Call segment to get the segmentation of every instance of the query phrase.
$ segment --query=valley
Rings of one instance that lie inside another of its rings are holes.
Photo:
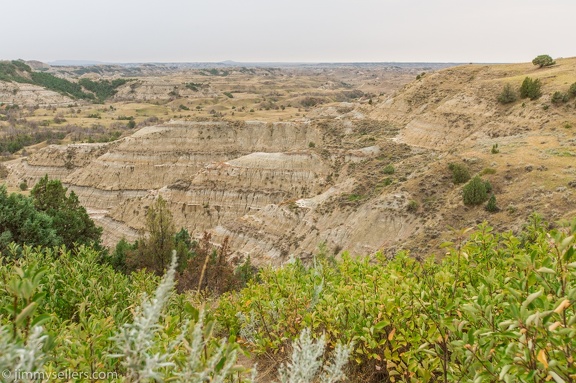
[[[374,66],[369,67],[178,69],[153,68],[140,77],[130,79],[102,106],[69,99],[70,105],[62,106],[60,96],[36,93],[36,107],[19,109],[20,117],[2,123],[4,133],[39,122],[38,128],[66,132],[57,145],[43,141],[7,156],[5,182],[14,190],[23,182],[30,188],[45,174],[62,180],[75,193],[104,231],[104,244],[112,247],[123,237],[131,242],[140,236],[147,208],[160,196],[168,202],[177,227],[184,227],[198,239],[207,230],[217,244],[229,236],[233,260],[239,262],[249,256],[257,264],[281,265],[291,257],[309,259],[321,245],[337,256],[344,250],[360,256],[381,251],[391,255],[404,248],[419,256],[440,252],[439,244],[454,238],[456,231],[487,220],[501,230],[518,230],[532,212],[542,213],[552,222],[575,215],[576,117],[574,99],[559,105],[550,103],[551,95],[575,82],[576,59],[563,59],[551,68],[537,69],[531,64],[501,65],[462,65],[450,68]],[[448,164],[459,162],[491,183],[500,209],[494,213],[462,204],[462,186],[452,182]],[[496,98],[505,83],[520,84],[525,75],[543,79],[543,97],[502,106]],[[125,68],[105,68],[85,74],[94,80],[116,76]],[[115,132],[107,142],[95,143],[89,131],[104,135]],[[68,67],[55,73],[72,78],[76,73]],[[19,84],[2,83],[5,89]]]

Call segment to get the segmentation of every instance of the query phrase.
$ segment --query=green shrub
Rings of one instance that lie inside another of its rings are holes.
[[[52,246],[61,244],[61,238],[57,235],[53,225],[53,220],[49,215],[36,209],[32,198],[19,194],[14,193],[8,194],[5,185],[0,185],[0,253],[7,258],[9,246],[13,243],[19,245],[26,244],[32,246]]]
[[[468,169],[464,164],[456,163],[450,163],[448,166],[449,170],[451,170],[452,174],[452,179],[455,184],[461,184],[468,181],[471,177]]]
[[[389,164],[382,169],[382,173],[390,175],[395,173],[395,169],[393,165]]]
[[[566,93],[564,93],[557,91],[555,92],[554,92],[551,98],[551,102],[554,104],[556,104],[565,103],[569,101],[569,95]]]
[[[26,182],[24,181],[20,183],[19,187],[21,191],[24,191],[28,189],[28,186]]]
[[[489,195],[492,192],[493,188],[490,182],[486,180],[487,181],[484,181],[486,191]]]
[[[491,154],[498,154],[499,152],[498,144],[497,143],[493,145],[491,150]]]
[[[85,208],[80,204],[77,195],[72,191],[67,195],[68,189],[64,187],[60,180],[49,180],[47,175],[38,181],[31,191],[31,195],[34,201],[34,205],[38,211],[46,214],[52,218],[52,224],[62,243],[72,250],[81,245],[98,245],[101,239],[102,227],[97,227],[89,216]]]
[[[93,94],[87,93],[82,90],[82,86],[78,84],[62,78],[57,77],[49,73],[37,72],[32,72],[30,75],[35,85],[39,85],[62,94],[69,96],[73,98],[81,99],[94,100],[95,98]]]
[[[568,92],[571,96],[576,97],[576,82],[574,83],[570,86],[570,87]]]
[[[485,175],[494,174],[496,173],[496,169],[492,168],[484,168],[480,173],[480,175]]]
[[[464,186],[463,191],[463,201],[465,205],[479,205],[485,202],[488,198],[487,183],[483,181],[479,176],[475,176]],[[491,190],[491,184],[490,187]]]
[[[439,263],[433,258],[421,262],[402,252],[390,261],[381,253],[371,258],[354,257],[344,254],[338,262],[319,256],[308,266],[298,261],[279,268],[262,270],[260,283],[249,283],[246,289],[222,299],[216,311],[218,320],[257,355],[274,356],[305,328],[311,328],[317,338],[324,334],[329,349],[354,340],[350,369],[360,382],[392,382],[391,376],[398,382],[508,382],[533,381],[544,382],[550,376],[570,376],[576,373],[573,357],[576,346],[576,337],[571,336],[576,329],[576,252],[574,248],[575,221],[572,227],[545,233],[541,226],[529,227],[519,238],[510,233],[498,234],[484,224],[459,247],[447,243],[447,254]]]
[[[497,205],[495,196],[496,195],[492,194],[488,201],[486,206],[485,207],[486,210],[493,213],[499,211],[499,209]]]
[[[9,379],[5,371],[43,372],[48,378],[74,371],[79,378],[72,381],[143,382],[173,381],[178,382],[254,382],[242,376],[245,369],[235,366],[240,350],[236,342],[217,339],[212,315],[193,306],[198,300],[173,292],[176,272],[174,260],[162,280],[145,272],[123,275],[98,262],[98,253],[84,246],[74,253],[62,247],[56,250],[46,249],[33,249],[26,247],[17,263],[0,262],[0,272],[4,282],[0,291],[0,347],[2,351],[0,367],[4,372],[2,382],[39,381],[44,379]],[[96,379],[89,379],[92,371],[99,371],[107,376]],[[341,365],[345,364],[345,358],[336,359]],[[305,353],[309,356],[309,348],[301,348]],[[350,349],[341,346],[340,353]]]
[[[414,200],[410,200],[407,205],[407,211],[411,212],[415,212],[418,210],[419,206],[418,202]]]
[[[523,82],[520,89],[520,96],[523,98],[529,98],[532,100],[538,99],[542,95],[541,90],[541,81],[538,79],[535,80],[529,77],[526,77]]]
[[[498,97],[498,101],[502,104],[506,104],[510,103],[515,102],[518,98],[516,91],[514,90],[510,84],[506,84]]]
[[[230,92],[223,92],[223,94],[229,98],[234,98],[233,94]]]
[[[555,61],[548,55],[540,55],[535,58],[532,61],[533,64],[538,66],[541,68],[546,66],[550,66],[555,64]]]

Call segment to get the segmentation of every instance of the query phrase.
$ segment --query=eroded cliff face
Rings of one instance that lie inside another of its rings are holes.
[[[329,123],[193,122],[175,122],[142,129],[131,136],[109,144],[84,144],[64,146],[51,145],[27,158],[10,163],[9,184],[16,185],[25,180],[31,187],[45,174],[60,179],[75,192],[97,222],[104,227],[105,244],[113,246],[122,236],[134,240],[143,227],[146,208],[160,195],[169,203],[177,227],[184,227],[199,236],[204,230],[214,230],[216,241],[230,235],[238,256],[250,255],[257,260],[283,262],[291,254],[299,255],[311,254],[321,241],[339,248],[354,243],[366,243],[353,248],[360,250],[366,248],[377,249],[381,243],[382,229],[367,230],[378,222],[388,224],[396,234],[405,223],[400,217],[392,217],[389,211],[366,207],[362,210],[339,212],[333,198],[354,189],[354,182],[338,172],[347,164],[360,163],[383,155],[379,145],[366,146],[359,140],[367,131],[386,130],[388,125],[355,128],[349,123],[336,121]],[[325,207],[328,201],[332,201],[331,212],[317,212],[318,207]],[[348,228],[342,226],[342,220],[348,221]]]
[[[12,82],[6,82],[0,81],[0,103],[14,104],[19,105],[44,107],[49,106],[65,106],[74,104],[76,102],[70,98],[55,92],[36,85]]]

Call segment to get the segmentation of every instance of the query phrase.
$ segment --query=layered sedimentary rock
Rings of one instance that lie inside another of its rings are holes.
[[[36,85],[21,83],[0,81],[0,103],[42,107],[51,106],[61,106],[72,105],[75,101],[68,97]]]
[[[355,134],[366,135],[366,127],[356,128],[348,122],[329,124],[303,123],[219,122],[172,122],[164,125],[144,128],[127,138],[108,144],[90,144],[63,146],[51,145],[27,158],[10,164],[10,183],[16,185],[24,180],[31,186],[46,174],[60,179],[75,192],[99,225],[104,228],[105,243],[112,246],[123,237],[133,241],[144,227],[146,210],[160,195],[168,202],[177,227],[185,227],[196,235],[211,229],[217,242],[230,235],[236,255],[242,257],[249,255],[258,263],[266,262],[281,263],[290,255],[304,256],[313,253],[321,241],[334,248],[345,246],[354,251],[374,251],[382,245],[381,233],[390,231],[390,237],[401,237],[409,223],[388,208],[366,208],[342,211],[334,199],[346,192],[353,192],[356,182],[338,174],[344,164],[360,164],[376,157],[391,154],[377,145],[364,146]]]

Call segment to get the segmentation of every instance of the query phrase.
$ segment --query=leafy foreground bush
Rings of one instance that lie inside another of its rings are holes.
[[[321,257],[309,268],[298,261],[275,270],[261,272],[261,283],[250,283],[246,289],[221,301],[217,317],[254,352],[272,357],[280,353],[287,340],[292,339],[305,327],[317,334],[325,334],[329,349],[339,342],[355,342],[352,359],[356,362],[350,373],[357,381],[390,382],[574,382],[576,378],[576,253],[575,248],[576,220],[571,227],[546,233],[536,216],[530,227],[518,237],[508,233],[496,234],[485,224],[458,250],[448,243],[448,252],[440,263],[430,259],[422,263],[402,253],[391,261],[378,253],[375,259],[343,257],[339,262]]]
[[[219,341],[214,336],[215,323],[210,314],[192,307],[193,296],[174,293],[176,266],[175,254],[168,270],[153,292],[159,279],[152,274],[141,272],[126,276],[98,263],[99,253],[82,246],[73,254],[64,248],[39,250],[11,245],[9,251],[22,256],[11,264],[6,264],[7,258],[0,257],[0,272],[3,276],[0,291],[0,366],[3,382],[26,381],[61,381],[57,375],[71,371],[80,375],[80,381],[147,382],[167,381],[200,383],[207,382],[255,382],[255,369],[250,378],[243,377],[244,368],[236,365],[239,346],[235,342]],[[325,340],[313,341],[308,331],[303,331],[295,345],[293,359],[280,370],[281,383],[307,383],[319,376],[324,382],[336,382],[345,377],[342,370],[348,359],[350,347],[337,346],[332,363],[323,363]],[[19,379],[15,371],[36,374]],[[132,309],[137,301],[143,302]],[[100,373],[109,374],[103,379]]]
[[[25,248],[21,259],[14,265],[2,265],[0,272],[7,277],[0,291],[1,328],[0,337],[0,368],[15,371],[18,367],[23,371],[38,371],[50,375],[67,370],[89,374],[96,372],[112,372],[117,374],[110,381],[144,382],[168,379],[184,382],[201,382],[207,379],[222,380],[240,372],[234,365],[239,346],[213,339],[213,322],[191,306],[186,296],[173,293],[175,261],[171,266],[153,294],[158,278],[146,273],[134,273],[129,277],[97,263],[98,253],[83,247],[75,255],[63,249],[38,252]],[[130,308],[141,299],[142,304],[131,313]]]

